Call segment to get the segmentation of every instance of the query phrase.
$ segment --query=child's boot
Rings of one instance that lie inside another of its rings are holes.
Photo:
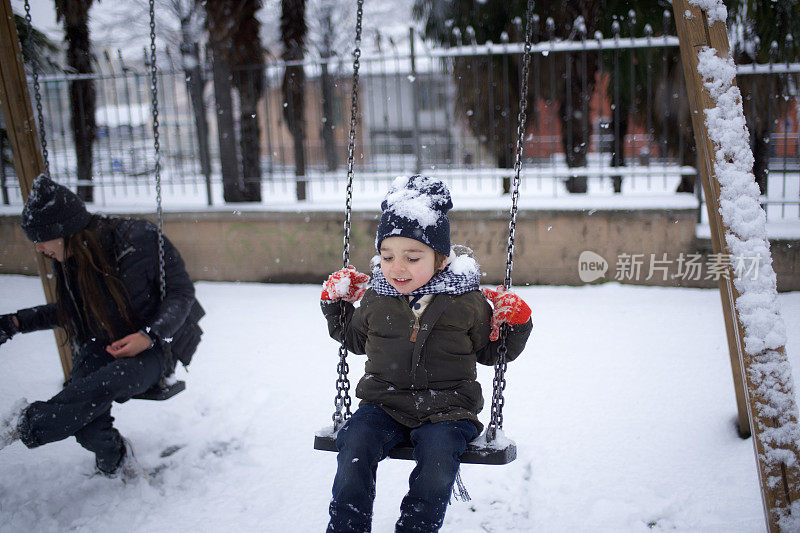
[[[115,466],[111,468],[104,468],[104,466],[96,457],[96,467],[98,472],[103,475],[110,478],[120,478],[124,482],[132,481],[139,478],[147,479],[149,476],[145,470],[139,463],[135,456],[132,444],[129,439],[122,437],[122,454]]]
[[[119,471],[123,481],[130,481],[141,478],[148,482],[150,476],[135,457],[133,445],[129,439],[123,437],[124,449],[124,454],[121,460]]]

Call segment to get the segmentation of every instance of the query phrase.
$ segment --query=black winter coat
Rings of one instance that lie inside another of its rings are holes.
[[[89,227],[94,229],[101,246],[116,267],[118,276],[125,288],[130,302],[129,312],[134,328],[128,334],[142,329],[161,346],[162,352],[170,355],[162,367],[166,376],[172,372],[178,360],[188,365],[203,333],[197,323],[205,313],[194,295],[194,287],[186,271],[180,254],[168,239],[164,237],[164,248],[166,297],[162,303],[160,295],[158,243],[157,228],[147,220],[100,216],[95,215]],[[60,289],[58,296],[72,312],[68,313],[77,337],[74,341],[78,347],[95,338],[107,343],[117,340],[103,338],[103,334],[93,329],[81,312],[80,298],[70,266],[71,262],[68,258],[65,263],[53,262]],[[20,333],[60,327],[56,303],[16,311]],[[106,308],[111,321],[117,321],[115,331],[131,329],[128,324],[121,325],[124,320],[110,294],[105,294]]]
[[[345,306],[346,319],[344,336],[346,348],[355,354],[366,354],[365,374],[356,388],[356,396],[367,402],[379,405],[398,422],[409,427],[417,427],[425,423],[452,420],[470,420],[482,431],[477,415],[483,407],[481,387],[477,380],[476,363],[491,365],[498,359],[499,342],[489,340],[492,309],[479,290],[460,295],[436,294],[417,322],[405,296],[381,296],[371,289],[365,293],[358,308],[347,302],[326,303],[322,305],[331,337],[341,342],[342,330],[339,317],[341,306]],[[506,344],[508,361],[515,359],[523,350],[532,329],[531,320],[524,324],[510,328]]]

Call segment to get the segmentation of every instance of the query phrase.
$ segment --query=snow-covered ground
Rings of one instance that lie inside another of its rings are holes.
[[[764,523],[751,440],[740,440],[735,429],[736,408],[718,291],[611,285],[583,287],[525,287],[517,290],[534,308],[534,334],[521,358],[509,366],[505,430],[519,447],[518,459],[508,466],[463,466],[463,476],[473,500],[450,505],[443,531],[472,532],[540,531],[553,532],[617,532],[663,530],[718,532],[764,531]],[[167,402],[132,401],[114,408],[118,428],[134,442],[138,458],[149,469],[165,466],[153,481],[128,484],[92,475],[94,459],[72,439],[29,451],[18,443],[0,451],[0,531],[225,531],[316,532],[324,530],[336,456],[312,450],[313,432],[329,423],[334,389],[337,344],[328,338],[318,305],[319,287],[198,282],[198,296],[209,313],[201,324],[207,332],[187,376],[187,391]],[[19,398],[45,399],[60,388],[61,375],[52,334],[44,332],[18,336],[0,348],[0,412]],[[392,531],[412,463],[388,460],[379,466],[374,532]],[[0,313],[44,302],[38,278],[0,276]],[[787,350],[797,375],[800,354],[800,292],[778,295],[789,336]],[[350,355],[352,381],[359,379],[363,357]],[[491,368],[480,371],[485,393],[491,385]],[[159,454],[175,445],[181,449],[164,459]]]

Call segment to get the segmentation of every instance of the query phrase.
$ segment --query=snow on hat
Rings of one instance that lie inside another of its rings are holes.
[[[84,229],[90,221],[91,215],[86,209],[83,201],[69,189],[51,180],[45,174],[41,174],[34,180],[32,188],[23,208],[21,219],[22,230],[31,242],[41,242],[71,235]]]
[[[415,175],[410,177],[399,177],[394,180],[381,206],[382,214],[376,236],[376,248],[380,250],[381,243],[385,238],[397,236],[416,240],[430,247],[435,251],[446,255],[450,255],[450,225],[447,213],[453,206],[447,185],[439,179]]]

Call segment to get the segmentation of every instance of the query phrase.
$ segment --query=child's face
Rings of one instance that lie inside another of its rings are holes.
[[[34,243],[35,250],[40,253],[46,256],[61,262],[65,261],[65,253],[64,238],[57,238],[52,240],[39,242]]]
[[[410,293],[426,284],[436,272],[435,263],[435,253],[433,249],[418,241],[404,237],[388,237],[382,241],[380,250],[381,260],[381,271],[389,283],[399,292],[403,294]],[[442,265],[440,270],[446,266]]]

